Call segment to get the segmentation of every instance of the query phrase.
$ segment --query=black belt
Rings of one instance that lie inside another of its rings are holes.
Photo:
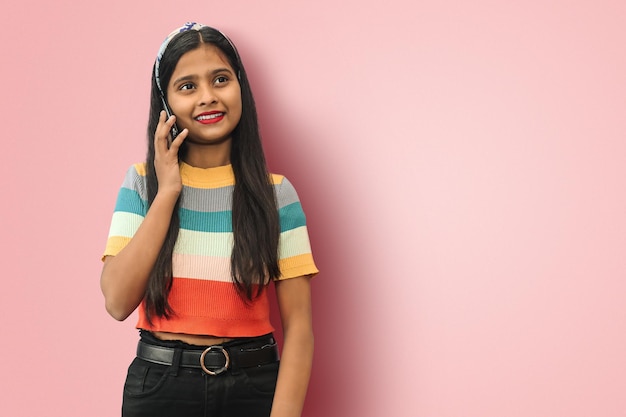
[[[139,341],[137,349],[137,357],[150,362],[165,365],[173,365],[176,351],[180,350],[180,357],[179,366],[195,368],[199,368],[210,375],[217,375],[231,368],[246,368],[275,362],[279,360],[278,348],[274,339],[270,336],[265,344],[258,343],[250,344],[251,343],[227,346],[218,345],[210,346],[203,350],[178,349],[171,347],[158,346]]]

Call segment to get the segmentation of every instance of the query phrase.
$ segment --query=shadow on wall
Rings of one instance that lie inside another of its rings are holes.
[[[350,206],[345,199],[346,179],[342,179],[342,167],[334,165],[325,158],[327,151],[318,139],[329,132],[316,131],[316,127],[299,121],[290,109],[290,103],[278,103],[264,82],[263,67],[269,65],[261,60],[258,65],[253,54],[246,52],[248,73],[255,75],[252,84],[260,120],[266,156],[271,171],[284,175],[295,185],[305,211],[314,257],[320,273],[312,282],[315,341],[315,355],[313,373],[303,416],[324,416],[328,417],[354,415],[356,405],[363,402],[363,393],[358,390],[355,383],[363,369],[358,353],[361,349],[356,330],[363,331],[355,306],[359,305],[355,283],[357,264],[358,242],[351,241],[351,231],[357,226],[351,225]],[[272,322],[276,328],[276,333],[281,340],[280,317],[276,308],[275,297],[271,290],[272,309]]]

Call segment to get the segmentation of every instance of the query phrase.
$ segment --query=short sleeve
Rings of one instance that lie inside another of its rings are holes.
[[[297,277],[307,275],[314,275],[319,272],[315,264],[312,253],[309,236],[306,224],[306,217],[296,191],[288,179],[281,176],[277,186],[277,198],[281,231],[279,243],[279,265],[281,272],[279,280]]]
[[[135,164],[128,169],[118,194],[105,249],[102,259],[107,256],[115,256],[125,247],[134,235],[145,217],[147,210],[147,194],[145,182],[145,164]]]

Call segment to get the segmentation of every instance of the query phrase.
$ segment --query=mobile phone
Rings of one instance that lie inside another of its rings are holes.
[[[168,138],[168,145],[172,141],[178,136],[179,132],[177,125],[174,123],[171,129],[170,134],[170,138]],[[161,96],[161,102],[162,100],[163,107],[166,113],[167,119],[169,119],[173,114],[171,110],[167,104],[163,96]]]

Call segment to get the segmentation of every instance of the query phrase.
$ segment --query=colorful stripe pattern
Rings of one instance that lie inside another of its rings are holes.
[[[138,328],[159,331],[232,337],[255,336],[272,332],[273,328],[269,320],[269,305],[266,292],[249,304],[242,301],[234,286],[230,273],[230,259],[233,241],[231,214],[231,205],[234,177],[231,166],[203,169],[192,167],[184,163],[180,165],[183,185],[180,214],[181,229],[174,249],[173,260],[174,279],[169,301],[176,315],[168,319],[153,318],[153,326],[147,322],[143,302],[139,309]],[[314,274],[318,272],[312,257],[305,217],[295,189],[284,176],[272,175],[277,197],[281,230],[279,249],[279,263],[282,279]],[[141,224],[147,211],[147,195],[145,181],[145,164],[135,164],[129,168],[119,193],[111,225],[104,256],[116,256],[131,239]]]

